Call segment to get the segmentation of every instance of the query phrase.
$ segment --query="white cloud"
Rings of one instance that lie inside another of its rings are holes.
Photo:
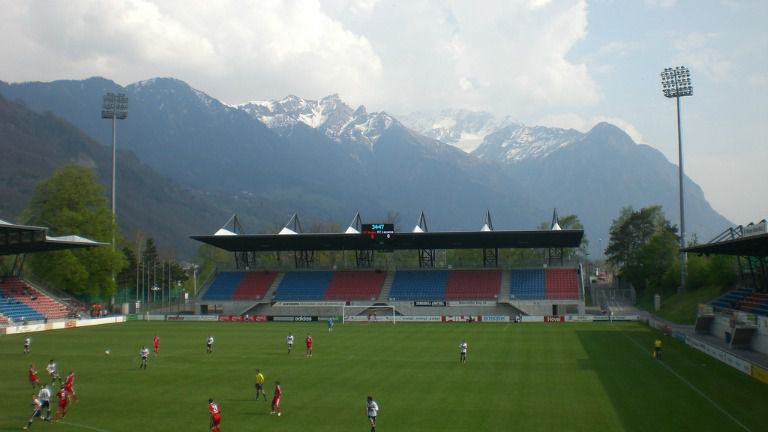
[[[758,74],[749,74],[747,81],[751,86],[758,87],[764,89],[768,88],[768,74],[762,74],[756,73]]]
[[[677,0],[645,0],[645,4],[652,7],[657,7],[666,9],[675,6],[677,2]]]
[[[235,102],[257,96],[283,96],[291,92],[313,97],[335,92],[359,95],[380,78],[381,62],[364,36],[347,31],[339,22],[324,14],[317,0],[265,1],[246,4],[233,0],[216,2],[179,0],[129,0],[118,4],[96,0],[73,0],[65,2],[3,2],[7,6],[0,20],[0,34],[3,40],[15,42],[0,48],[0,54],[14,58],[14,62],[4,62],[0,70],[6,80],[49,79],[103,75],[124,84],[153,76],[175,76],[219,98]],[[372,8],[375,2],[358,2]]]
[[[457,0],[389,3],[385,0],[308,0],[247,2],[224,0],[213,3],[203,0],[127,0],[118,4],[99,0],[72,0],[64,2],[4,2],[4,12],[0,18],[0,38],[14,43],[0,45],[0,56],[15,60],[0,64],[0,78],[11,81],[48,80],[102,75],[124,84],[158,76],[174,76],[226,102],[235,103],[254,99],[279,98],[291,93],[312,99],[336,92],[351,104],[365,103],[374,109],[407,112],[422,108],[456,106],[491,110],[501,115],[545,112],[553,108],[572,109],[599,102],[601,95],[586,66],[566,59],[571,48],[586,36],[587,18],[586,0],[562,0],[555,8],[550,0],[489,1],[480,6]]]
[[[727,80],[732,77],[735,69],[733,61],[728,56],[728,51],[718,48],[716,45],[719,39],[719,35],[714,33],[702,33],[694,32],[686,35],[675,40],[674,46],[678,53],[679,58],[691,69],[692,73],[702,73],[717,82],[722,82]]]
[[[568,129],[574,129],[585,133],[588,130],[587,123],[584,118],[577,114],[573,113],[561,113],[559,114],[552,114],[544,116],[536,122],[536,125]]]
[[[385,88],[369,102],[390,107],[393,111],[406,112],[437,107],[458,107],[493,111],[498,114],[537,115],[554,107],[571,108],[593,104],[601,99],[601,93],[585,65],[567,60],[569,51],[586,36],[587,17],[586,2],[579,0],[562,1],[555,8],[547,1],[533,2],[487,1],[482,7],[463,1],[398,2],[398,9],[378,7],[374,16],[366,24],[366,35],[381,58],[386,79]]]

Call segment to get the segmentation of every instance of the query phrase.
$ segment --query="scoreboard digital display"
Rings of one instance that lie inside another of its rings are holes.
[[[388,223],[381,224],[361,224],[361,234],[373,240],[387,241],[393,238],[395,233],[394,224]]]

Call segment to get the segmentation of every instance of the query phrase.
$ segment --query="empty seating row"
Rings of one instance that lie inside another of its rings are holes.
[[[36,289],[25,282],[21,279],[15,278],[9,278],[0,283],[0,302],[2,305],[0,312],[14,320],[39,320],[47,318],[54,319],[67,317],[69,313],[68,307],[44,293]]]
[[[487,270],[402,270],[394,273],[388,299],[395,301],[496,300],[501,291],[508,291],[512,299],[532,300],[537,299],[578,299],[580,290],[578,271],[574,268],[558,269],[518,269],[510,271],[510,285],[502,289],[502,271],[497,269]],[[285,273],[275,290],[274,299],[278,301],[373,300],[379,297],[385,284],[387,273],[379,271],[293,271]],[[203,295],[202,300],[262,300],[279,275],[273,272],[220,272]]]
[[[278,287],[274,298],[279,301],[340,300],[374,300],[379,296],[387,273],[372,271],[343,271],[341,272],[287,272]]]
[[[10,298],[5,298],[10,301],[3,301],[0,305],[0,313],[15,321],[34,320],[40,320],[44,319],[44,315],[21,302],[14,302],[14,300]]]
[[[410,300],[423,301],[434,300],[439,301],[445,299],[445,293],[448,282],[448,271],[398,271],[395,275],[389,296],[391,300],[396,301]]]
[[[500,291],[502,274],[501,270],[458,270],[454,271],[450,271],[445,292],[445,299],[448,300],[493,300],[497,299]]]
[[[332,272],[324,271],[318,272],[287,272],[277,288],[275,299],[279,301],[294,300],[299,301],[324,300],[324,295],[332,276]]]
[[[751,289],[745,288],[740,288],[729,291],[711,302],[712,305],[715,310],[728,309],[739,309],[740,302],[742,301],[753,293]]]
[[[235,291],[244,277],[244,272],[219,272],[202,297],[205,300],[231,300]]]
[[[579,300],[579,279],[578,270],[574,268],[548,268],[546,269],[515,269],[510,272],[510,279],[509,294],[511,299],[520,300]]]
[[[522,300],[545,299],[545,278],[543,269],[515,269],[510,272],[510,299]]]
[[[549,268],[545,270],[545,298],[553,300],[570,299],[579,299],[579,281],[577,269],[572,268]]]
[[[741,302],[741,310],[752,314],[759,315],[768,316],[768,293],[752,293]]]
[[[334,272],[329,284],[324,295],[324,299],[329,300],[375,300],[379,296],[386,277],[386,272],[354,271],[346,271],[344,272]]]
[[[262,272],[219,272],[204,294],[202,298],[206,300],[241,300],[262,299],[266,294],[278,275],[276,272],[271,272],[266,271]]]
[[[739,310],[752,314],[768,316],[768,293],[755,292],[747,288],[740,288],[729,291],[711,302],[712,306],[716,310],[730,309]]]

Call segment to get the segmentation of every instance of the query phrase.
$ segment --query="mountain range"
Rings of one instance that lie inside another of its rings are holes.
[[[122,230],[130,237],[134,228],[155,236],[160,247],[172,248],[189,257],[194,248],[187,236],[213,233],[234,213],[238,214],[249,232],[273,231],[298,212],[305,227],[317,224],[345,226],[358,210],[366,223],[399,218],[398,229],[411,230],[424,210],[431,230],[480,230],[486,209],[491,211],[495,229],[532,229],[551,218],[553,207],[561,214],[576,214],[584,225],[594,255],[599,247],[606,247],[610,223],[624,206],[662,205],[668,218],[675,223],[677,216],[677,168],[650,146],[634,143],[628,135],[613,125],[601,123],[585,134],[574,130],[527,126],[489,114],[453,110],[435,114],[421,113],[398,116],[348,106],[335,94],[316,101],[293,96],[271,101],[255,101],[235,106],[227,105],[175,78],[157,78],[122,87],[102,77],[83,80],[9,84],[0,81],[0,94],[10,101],[17,101],[39,116],[39,121],[69,122],[94,151],[111,151],[111,122],[100,119],[102,96],[107,92],[123,92],[129,97],[129,118],[117,123],[117,145],[120,150],[117,205]],[[686,177],[687,231],[706,241],[732,224],[709,206],[700,188]],[[25,172],[26,156],[9,169],[33,182],[46,177],[57,164],[79,160],[64,150],[55,156],[44,146],[40,148],[50,160],[44,169]],[[16,193],[15,204],[2,211],[19,212],[30,191],[5,182],[0,194]],[[141,194],[148,191],[174,205],[187,207],[169,212],[144,202]],[[111,161],[103,156],[90,158],[105,181]],[[136,190],[128,197],[120,192],[130,188],[128,173],[137,169]],[[8,149],[25,146],[23,139],[4,144]],[[130,206],[157,216],[141,218]],[[46,145],[53,147],[57,136],[50,136]]]

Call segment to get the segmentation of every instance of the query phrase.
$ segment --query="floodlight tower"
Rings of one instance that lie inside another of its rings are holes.
[[[680,218],[680,285],[678,289],[678,293],[685,293],[686,255],[683,249],[686,247],[685,234],[684,201],[684,187],[683,183],[684,179],[683,160],[681,133],[680,98],[686,96],[693,96],[693,90],[691,82],[689,69],[683,66],[671,68],[665,68],[661,74],[662,87],[664,96],[668,98],[676,98],[677,126],[678,145],[679,155],[679,196]]]
[[[123,120],[127,118],[128,112],[128,99],[126,95],[121,93],[116,94],[110,92],[103,96],[102,119],[112,119],[112,171],[111,194],[111,207],[113,219],[113,224],[116,224],[116,124],[117,120]],[[112,242],[112,248],[115,250],[116,235],[113,229]]]

